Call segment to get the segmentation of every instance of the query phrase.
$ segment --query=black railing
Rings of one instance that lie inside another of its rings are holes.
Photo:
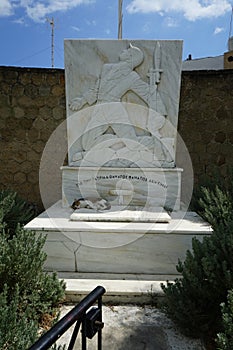
[[[47,332],[39,338],[35,344],[31,346],[28,350],[48,350],[76,321],[76,324],[72,334],[68,348],[65,349],[69,350],[73,350],[75,343],[81,325],[82,323],[82,350],[86,350],[87,338],[92,339],[97,332],[98,334],[97,350],[102,350],[102,329],[104,325],[102,321],[102,296],[105,292],[105,290],[102,286],[98,286],[89,294],[76,306],[59,321]],[[87,310],[98,300],[98,307],[92,307],[87,313]]]

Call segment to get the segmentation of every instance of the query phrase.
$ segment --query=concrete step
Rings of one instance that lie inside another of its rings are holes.
[[[140,350],[144,349],[153,350],[205,350],[203,343],[198,339],[188,338],[182,335],[172,321],[159,309],[155,306],[149,304],[156,299],[163,296],[163,294],[160,284],[168,280],[173,281],[179,275],[156,275],[134,274],[78,273],[67,273],[61,272],[57,275],[67,283],[66,293],[67,303],[61,306],[61,311],[60,318],[67,314],[84,296],[88,294],[98,285],[105,287],[106,291],[103,297],[103,306],[102,310],[104,326],[102,333],[102,350],[120,350],[124,349],[131,350]],[[57,341],[57,345],[68,345],[70,341],[74,326],[73,326]],[[88,350],[97,350],[97,340],[95,336],[92,340],[87,339]],[[80,331],[73,350],[81,349],[81,333]]]
[[[66,282],[66,302],[79,302],[83,297],[91,292],[96,286],[101,285],[107,290],[103,297],[103,302],[115,305],[120,304],[146,304],[155,303],[157,299],[163,297],[163,292],[161,288],[161,283],[166,283],[167,280],[172,281],[176,278],[181,277],[178,275],[156,275],[134,274],[130,274],[84,273],[59,272],[58,277]]]
[[[206,350],[200,339],[188,338],[181,334],[173,322],[159,309],[155,307],[147,305],[142,306],[136,305],[103,305],[103,310],[102,308],[104,327],[102,333],[102,349],[105,350],[164,350]],[[61,337],[57,343],[59,345],[64,345],[68,346],[71,336],[73,328],[71,328]],[[88,350],[97,350],[97,339],[96,335],[93,339],[87,341]],[[73,305],[63,305],[61,309],[61,318],[75,306]],[[79,333],[74,349],[77,350],[81,349],[81,334]]]

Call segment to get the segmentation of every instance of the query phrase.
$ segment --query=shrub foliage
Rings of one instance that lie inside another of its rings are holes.
[[[219,173],[215,173],[215,178],[205,178],[203,181],[203,185],[196,186],[194,191],[191,205],[191,209],[197,212],[214,227],[220,223],[226,224],[233,219],[233,167],[232,169],[228,169],[226,178],[222,178]]]
[[[11,296],[5,284],[2,294],[0,292],[0,311],[1,315],[0,320],[0,349],[5,350],[24,350],[28,348],[34,343],[37,338],[38,328],[38,323],[34,320],[32,320],[27,309],[22,313],[20,306],[21,306],[19,290],[17,286],[14,292]]]
[[[165,310],[169,315],[183,330],[188,335],[200,337],[204,337],[212,332],[216,332],[219,328],[221,323],[221,316],[220,303],[226,301],[227,291],[233,286],[233,225],[232,223],[227,226],[219,225],[218,229],[216,228],[211,237],[204,237],[202,243],[194,237],[192,247],[192,252],[187,250],[186,258],[184,262],[179,261],[177,268],[178,272],[182,273],[182,278],[176,279],[175,283],[168,283],[162,286],[166,297],[166,303]]]
[[[217,349],[220,350],[232,350],[233,348],[233,289],[231,289],[228,294],[227,300],[227,304],[223,303],[221,305],[222,312],[223,326],[223,332],[219,333],[217,336]]]
[[[8,192],[7,195],[3,195],[3,190],[0,194],[0,311],[1,315],[0,324],[0,349],[9,350],[24,350],[33,344],[38,335],[38,329],[40,321],[44,313],[53,315],[59,303],[64,296],[65,286],[64,282],[58,280],[56,273],[50,274],[43,271],[43,266],[46,259],[46,254],[42,251],[46,237],[37,236],[35,232],[28,231],[23,229],[22,224],[28,220],[32,214],[30,207],[13,192]]]
[[[36,214],[35,206],[29,203],[20,197],[17,193],[10,190],[0,190],[0,223],[6,227],[10,235],[13,236],[18,225],[18,224],[23,225],[30,221]]]
[[[9,240],[7,234],[5,234],[3,229],[0,239],[0,292],[2,292],[4,287],[3,283],[7,285],[10,295],[15,291],[16,285],[19,290],[21,301],[21,307],[24,307],[24,304],[32,306],[32,315],[35,311],[37,316],[44,312],[48,312],[64,296],[64,283],[58,280],[56,274],[51,275],[43,271],[43,265],[46,259],[46,254],[42,251],[45,241],[45,237],[39,236],[37,238],[34,232],[27,231],[19,226],[18,227],[12,239]]]
[[[204,237],[201,242],[195,237],[192,242],[192,251],[187,251],[185,260],[184,262],[178,261],[177,270],[181,274],[181,278],[175,280],[174,283],[169,282],[162,286],[165,296],[165,303],[164,307],[166,312],[177,324],[185,334],[203,338],[215,338],[217,333],[221,331],[223,324],[220,303],[227,303],[228,290],[232,289],[233,283],[233,199],[232,192],[226,184],[222,186],[218,185],[207,188],[208,187],[204,187],[199,191],[200,197],[198,201],[198,210],[201,215],[210,222],[213,228],[213,233],[209,236]]]

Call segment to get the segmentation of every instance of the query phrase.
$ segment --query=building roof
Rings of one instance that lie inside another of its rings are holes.
[[[183,71],[202,70],[220,70],[224,69],[224,56],[222,55],[218,56],[212,57],[198,58],[200,59],[188,59],[182,62],[182,69]]]

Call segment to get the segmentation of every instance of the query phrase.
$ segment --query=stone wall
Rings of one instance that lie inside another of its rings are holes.
[[[14,189],[25,198],[34,203],[42,210],[42,205],[39,187],[39,172],[40,162],[44,147],[51,134],[65,118],[65,94],[64,71],[59,69],[20,68],[12,67],[0,67],[0,154],[1,158],[0,175],[0,189],[5,188]],[[193,164],[195,179],[199,179],[206,174],[211,175],[215,167],[219,168],[224,176],[228,164],[230,166],[233,162],[233,70],[223,71],[203,71],[183,72],[182,81],[179,120],[179,131],[189,151]],[[61,183],[58,175],[55,187],[48,183],[48,192],[52,192],[51,203],[61,197]]]
[[[227,172],[227,167],[233,165],[233,74],[233,70],[222,70],[220,71],[195,71],[182,73],[182,83],[180,100],[179,119],[179,125],[178,129],[189,151],[193,164],[195,179],[198,180],[204,175],[213,175],[218,167],[222,175],[225,176]]]
[[[1,160],[0,173],[0,188],[9,188],[15,190],[25,198],[32,202],[36,203],[41,210],[42,206],[40,197],[39,184],[39,171],[40,161],[44,147],[52,132],[65,118],[65,98],[64,71],[56,69],[35,69],[7,67],[0,67],[0,156]]]

